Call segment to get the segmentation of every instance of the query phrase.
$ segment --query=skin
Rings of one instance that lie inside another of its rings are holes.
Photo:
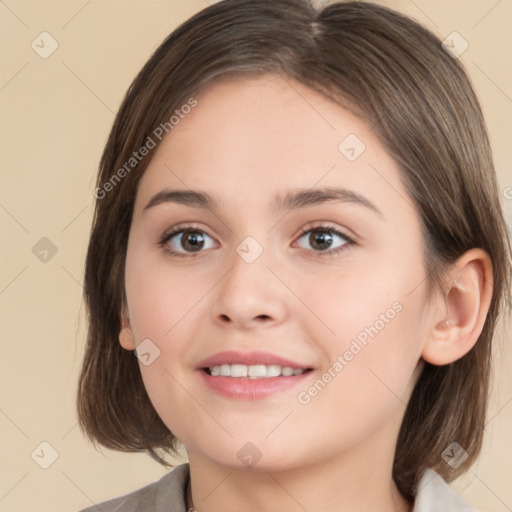
[[[126,327],[120,334],[120,344],[129,351],[148,337],[161,353],[149,366],[139,365],[149,397],[165,424],[186,446],[190,461],[193,504],[198,511],[249,511],[410,511],[413,507],[397,492],[391,473],[396,440],[406,405],[424,361],[445,365],[463,356],[477,340],[489,305],[492,268],[488,256],[477,248],[463,255],[448,273],[445,292],[429,297],[423,260],[423,245],[418,214],[401,182],[399,169],[367,125],[351,113],[301,84],[273,75],[218,81],[196,97],[199,105],[178,124],[157,149],[138,187],[126,258],[126,307],[122,314]],[[259,400],[239,400],[217,395],[204,384],[195,368],[202,359],[225,350],[265,350],[315,368],[298,386]],[[272,201],[275,194],[328,186],[346,188],[366,197],[381,213],[358,204],[332,201],[295,210],[277,212]],[[307,405],[298,402],[297,393],[307,390],[350,347],[352,340],[398,302],[402,308]],[[144,210],[152,197],[165,188],[198,190],[209,193],[218,203],[217,209],[197,208],[169,202]],[[162,246],[158,244],[164,233],[174,226],[191,223],[205,233],[205,247],[194,253],[179,234]],[[331,246],[320,250],[300,230],[317,228],[327,223],[354,240],[352,244],[335,235]],[[366,150],[351,163],[337,147],[351,133],[365,143]],[[235,250],[248,235],[264,249],[262,255],[248,264]],[[236,455],[248,441],[257,447],[262,458],[249,469]],[[165,249],[173,248],[191,257],[175,257]],[[344,245],[344,251],[329,256],[325,252]]]

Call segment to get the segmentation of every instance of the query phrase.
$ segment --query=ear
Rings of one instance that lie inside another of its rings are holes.
[[[119,341],[122,347],[128,350],[134,350],[136,347],[135,339],[132,330],[126,307],[123,306],[123,310],[121,314],[121,330],[119,334]]]
[[[492,299],[493,283],[493,271],[491,259],[483,249],[471,249],[461,256],[450,271],[447,279],[448,283],[443,295],[439,297],[440,306],[436,310],[432,323],[431,332],[423,348],[422,359],[434,365],[444,365],[449,364],[463,357],[476,343],[482,331]]]

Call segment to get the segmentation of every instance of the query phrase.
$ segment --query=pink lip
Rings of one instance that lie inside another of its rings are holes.
[[[258,379],[223,377],[221,376],[213,377],[204,371],[200,371],[199,374],[207,386],[214,392],[226,397],[243,400],[254,400],[261,399],[273,394],[287,390],[295,386],[305,378],[309,377],[310,372],[288,377],[283,376]]]
[[[312,369],[312,368],[267,352],[253,352],[245,353],[234,351],[226,351],[207,358],[198,365],[197,369],[203,381],[212,391],[226,397],[244,400],[254,400],[264,398],[270,395],[290,389],[309,376],[311,372],[287,377],[283,376],[257,379],[225,377],[219,376],[213,377],[204,370],[209,367],[225,364],[243,364],[248,366],[257,364],[274,365],[296,369]]]

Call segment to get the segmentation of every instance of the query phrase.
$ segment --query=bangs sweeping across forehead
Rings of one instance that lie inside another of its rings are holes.
[[[89,315],[89,329],[78,394],[79,425],[92,441],[121,451],[145,451],[165,465],[164,453],[172,453],[178,442],[159,417],[145,391],[136,357],[119,345],[120,315],[125,302],[124,269],[128,237],[138,183],[156,150],[127,169],[112,187],[113,177],[151,137],[158,146],[155,130],[168,122],[172,115],[216,78],[271,73],[306,84],[349,109],[366,121],[399,165],[404,183],[421,217],[425,246],[425,265],[431,291],[440,287],[444,269],[465,251],[478,246],[488,252],[494,265],[494,286],[492,302],[484,329],[474,348],[456,363],[440,367],[426,364],[406,410],[396,450],[393,476],[401,493],[409,499],[415,494],[415,484],[424,467],[432,467],[449,482],[471,466],[481,449],[489,384],[491,343],[501,308],[510,306],[510,244],[501,208],[491,151],[480,106],[463,66],[446,52],[437,37],[407,17],[376,4],[364,2],[335,3],[317,11],[307,0],[224,0],[205,9],[177,28],[158,48],[134,80],[121,105],[102,156],[97,183],[97,201],[86,262],[84,296]],[[456,470],[449,467],[440,456],[454,439],[468,452],[468,459]]]

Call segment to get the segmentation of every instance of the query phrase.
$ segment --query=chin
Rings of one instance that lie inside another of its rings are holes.
[[[236,471],[259,473],[268,472],[277,472],[295,469],[304,464],[298,459],[296,450],[292,449],[283,449],[282,444],[280,449],[275,449],[267,445],[263,446],[248,441],[244,441],[238,446],[239,443],[232,443],[228,446],[217,446],[223,451],[212,453],[211,449],[207,452],[203,451],[203,456],[210,460],[214,464]]]

